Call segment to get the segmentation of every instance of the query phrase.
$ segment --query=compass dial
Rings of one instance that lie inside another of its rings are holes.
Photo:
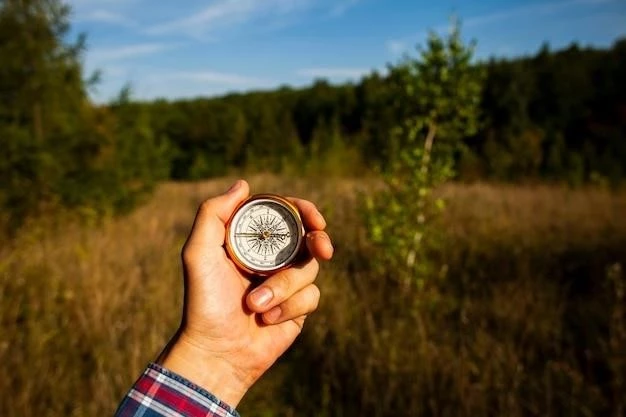
[[[236,211],[229,223],[228,228],[226,245],[232,259],[241,267],[247,271],[263,275],[275,272],[288,266],[296,259],[303,241],[304,231],[297,209],[287,200],[281,197],[272,195],[261,195],[252,197],[241,205]]]

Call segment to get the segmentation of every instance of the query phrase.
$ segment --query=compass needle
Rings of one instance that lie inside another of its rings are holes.
[[[236,209],[227,224],[227,234],[225,242],[225,246],[230,257],[239,268],[250,273],[261,275],[267,275],[272,274],[291,265],[296,261],[304,243],[304,227],[298,210],[295,205],[283,197],[271,194],[253,195]]]

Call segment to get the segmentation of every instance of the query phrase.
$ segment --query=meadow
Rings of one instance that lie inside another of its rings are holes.
[[[242,416],[582,416],[623,416],[626,412],[626,191],[541,185],[450,184],[437,191],[449,204],[438,224],[444,244],[432,254],[438,268],[432,284],[421,290],[394,279],[394,273],[374,274],[375,255],[359,218],[359,195],[375,189],[369,179],[304,180],[257,174],[249,179],[254,192],[276,192],[315,200],[325,214],[336,249],[334,260],[322,267],[318,283],[323,293],[319,311],[312,315],[295,345],[249,393],[238,408]],[[162,184],[151,199],[128,216],[100,220],[34,219],[15,236],[3,238],[0,250],[0,416],[83,416],[112,415],[119,401],[148,362],[155,358],[178,324],[182,293],[179,253],[200,201],[225,190],[234,178],[224,178],[203,182]]]

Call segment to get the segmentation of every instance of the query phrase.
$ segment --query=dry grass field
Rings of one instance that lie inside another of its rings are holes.
[[[274,192],[305,197],[317,202],[325,213],[336,248],[335,259],[323,267],[319,279],[323,300],[292,350],[254,387],[239,407],[243,416],[535,416],[623,416],[626,411],[626,329],[624,307],[626,252],[626,193],[595,189],[572,190],[554,186],[451,185],[440,191],[450,202],[441,223],[446,245],[434,255],[440,268],[436,294],[404,289],[390,274],[376,277],[372,272],[373,257],[358,216],[358,194],[372,188],[364,180],[303,181],[269,176],[255,176],[250,179],[253,192]],[[110,416],[124,393],[149,360],[153,359],[177,326],[182,292],[178,255],[200,201],[227,189],[231,177],[202,183],[162,185],[152,199],[129,216],[91,224],[55,219],[40,219],[0,245],[0,416]]]

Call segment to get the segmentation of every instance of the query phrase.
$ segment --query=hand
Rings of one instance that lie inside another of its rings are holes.
[[[185,285],[183,320],[177,333],[156,362],[204,388],[234,408],[249,388],[293,342],[300,332],[306,316],[317,308],[320,295],[319,289],[313,284],[319,269],[318,259],[327,260],[332,257],[333,249],[330,239],[324,230],[326,222],[313,204],[305,200],[291,199],[300,210],[307,232],[306,243],[312,258],[269,277],[254,290],[249,278],[235,267],[224,251],[225,225],[238,204],[249,196],[249,186],[244,180],[238,180],[227,193],[204,202],[199,209],[190,235],[182,251]]]

